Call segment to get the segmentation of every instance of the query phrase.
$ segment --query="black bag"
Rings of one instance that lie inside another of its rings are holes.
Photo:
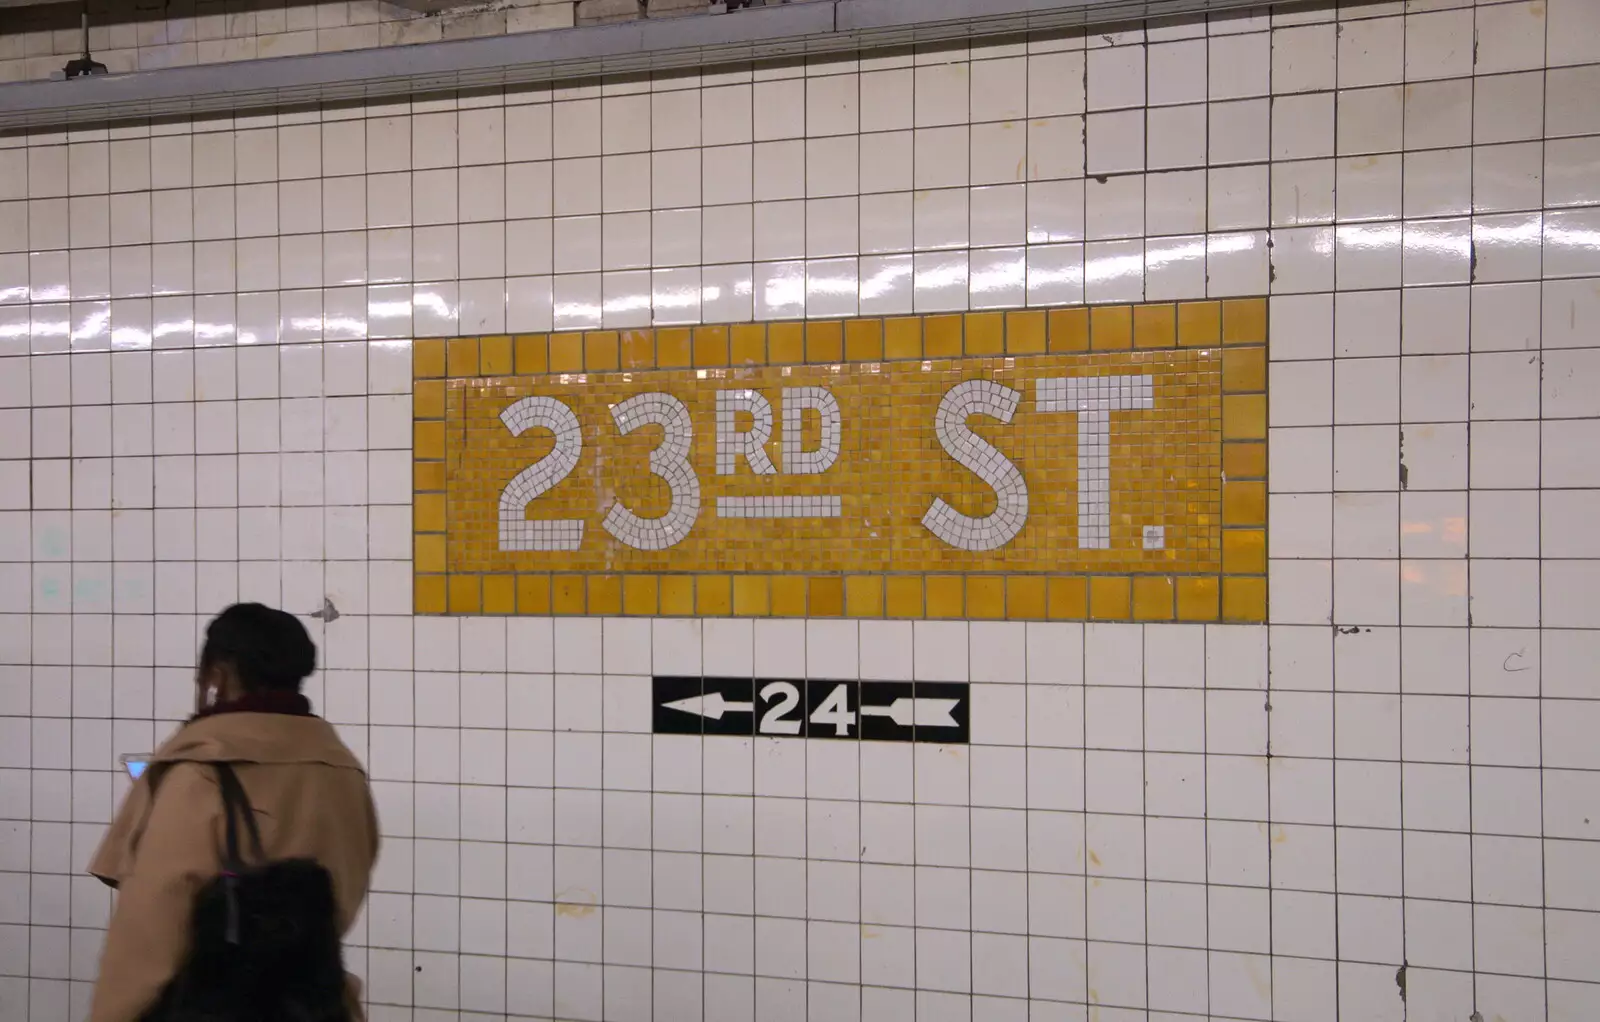
[[[332,878],[325,868],[308,858],[267,862],[252,807],[231,765],[215,764],[224,805],[226,842],[222,873],[199,891],[191,921],[191,946],[187,958],[158,1003],[143,1016],[142,1022],[351,1022],[345,1003],[345,976]],[[249,836],[253,863],[247,865],[239,850],[240,819]]]

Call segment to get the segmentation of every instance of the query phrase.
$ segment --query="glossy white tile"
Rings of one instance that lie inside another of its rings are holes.
[[[1014,308],[1024,306],[1027,280],[1026,265],[1026,250],[1021,247],[976,250],[972,253],[969,268],[970,306],[975,309]]]
[[[1332,156],[1334,149],[1335,98],[1332,93],[1309,94],[1274,98],[1271,111],[1271,157],[1276,160]]]
[[[1101,47],[1090,51],[1087,60],[1088,106],[1091,111],[1141,106],[1145,102],[1146,88],[1146,55],[1144,47],[1136,45]]]
[[[799,261],[782,262],[759,262],[754,265],[752,290],[755,317],[759,319],[801,318],[804,314],[806,293],[805,263]]]
[[[1480,73],[1488,71],[1476,41],[1473,11],[1463,8],[1415,14],[1406,19],[1404,25],[1404,74],[1407,81],[1448,78],[1458,78],[1472,74],[1476,63]]]
[[[1145,116],[1140,109],[1089,114],[1087,120],[1085,134],[1085,172],[1091,175],[1143,170],[1145,163]]]
[[[602,325],[609,328],[630,328],[650,325],[653,290],[651,275],[648,270],[611,271],[602,274]],[[492,310],[493,302],[492,295],[486,303]],[[502,293],[498,298],[503,309],[504,298]]]
[[[1143,174],[1130,174],[1121,176],[1089,179],[1084,182],[1085,236],[1088,240],[1142,237],[1145,230],[1145,202],[1146,180]]]
[[[1206,240],[1204,235],[1178,235],[1147,239],[1145,245],[1145,271],[1147,297],[1151,300],[1165,300],[1195,298],[1204,295],[1206,276]]]
[[[805,203],[801,201],[757,202],[753,209],[753,253],[757,260],[795,258],[803,256],[805,251]]]
[[[1543,75],[1535,72],[1491,76],[1475,79],[1472,104],[1473,118],[1473,143],[1480,145],[1516,141],[1536,137],[1544,115]]]
[[[1451,80],[1413,83],[1407,86],[1403,102],[1404,142],[1408,149],[1469,145],[1472,141],[1472,82],[1468,79]]]
[[[860,287],[858,261],[853,258],[813,259],[806,262],[805,279],[805,314],[809,317],[827,317],[852,316],[858,313]]]
[[[554,328],[559,330],[590,329],[598,328],[601,324],[602,302],[602,282],[599,273],[560,273],[553,278],[553,304]]]
[[[1142,282],[1144,261],[1143,246],[1139,241],[1102,241],[1089,243],[1084,246],[1084,279],[1085,300],[1092,303],[1141,300],[1143,289]]]
[[[1200,104],[1152,108],[1146,113],[1146,141],[1145,164],[1150,170],[1200,166],[1205,162],[1206,144],[1206,108]]]
[[[1323,292],[1331,289],[1334,283],[1335,261],[1335,233],[1329,227],[1305,227],[1301,228],[1282,228],[1272,232],[1273,247],[1270,254],[1272,292],[1276,294]]]
[[[1336,153],[1345,156],[1394,151],[1401,148],[1404,122],[1403,92],[1399,87],[1385,86],[1373,88],[1342,90],[1338,93],[1336,111]]]
[[[1271,273],[1268,251],[1268,238],[1266,232],[1252,232],[1213,233],[1207,236],[1207,262],[1208,292],[1211,297],[1225,297],[1259,294],[1268,289]]]
[[[1212,103],[1209,108],[1209,159],[1214,164],[1260,161],[1269,157],[1270,109],[1268,102],[1262,99]]]
[[[1337,284],[1340,289],[1355,290],[1398,286],[1402,281],[1402,230],[1399,224],[1341,225],[1337,230]]]
[[[1594,275],[1600,272],[1600,236],[1596,230],[1600,223],[1600,218],[1592,209],[1551,212],[1544,217],[1544,276],[1551,277]]]
[[[1403,240],[1403,278],[1406,285],[1420,285],[1468,282],[1471,276],[1474,245],[1472,223],[1463,218],[1425,221],[1408,221],[1405,226]]]
[[[1471,211],[1474,174],[1470,153],[1463,149],[1448,149],[1419,153],[1406,153],[1403,170],[1403,213],[1408,217],[1460,215]]]
[[[970,225],[967,189],[945,189],[943,190],[917,192],[912,195],[913,246],[918,250],[964,248],[968,243]]]
[[[1030,181],[1082,176],[1084,172],[1085,136],[1085,120],[1080,116],[1066,116],[1030,120],[1028,134],[1028,177]]]
[[[1146,180],[1146,229],[1150,234],[1157,235],[1203,231],[1206,225],[1206,197],[1207,179],[1205,173],[1198,170],[1149,175]]]

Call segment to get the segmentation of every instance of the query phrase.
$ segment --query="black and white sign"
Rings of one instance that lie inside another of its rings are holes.
[[[856,739],[964,744],[969,740],[969,691],[965,683],[908,682],[656,676],[653,680],[653,727],[655,733]]]

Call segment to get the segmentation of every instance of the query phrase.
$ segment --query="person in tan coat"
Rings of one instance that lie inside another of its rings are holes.
[[[299,688],[315,668],[315,648],[301,623],[290,615],[255,603],[230,606],[208,625],[197,677],[197,712],[155,754],[126,797],[88,870],[119,892],[103,949],[89,1022],[136,1022],[155,1005],[189,952],[191,915],[199,890],[222,872],[224,807],[214,763],[231,763],[254,811],[267,860],[306,858],[321,864],[332,877],[340,933],[348,932],[365,898],[380,844],[376,814],[364,769],[330,724],[313,715]],[[353,1022],[362,1020],[358,980],[347,978],[346,1007]]]

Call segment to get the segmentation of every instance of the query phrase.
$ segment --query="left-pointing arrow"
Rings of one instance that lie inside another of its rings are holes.
[[[719,692],[712,692],[663,703],[664,707],[720,721],[725,713],[752,713],[754,709],[753,702],[735,702],[725,700]]]

